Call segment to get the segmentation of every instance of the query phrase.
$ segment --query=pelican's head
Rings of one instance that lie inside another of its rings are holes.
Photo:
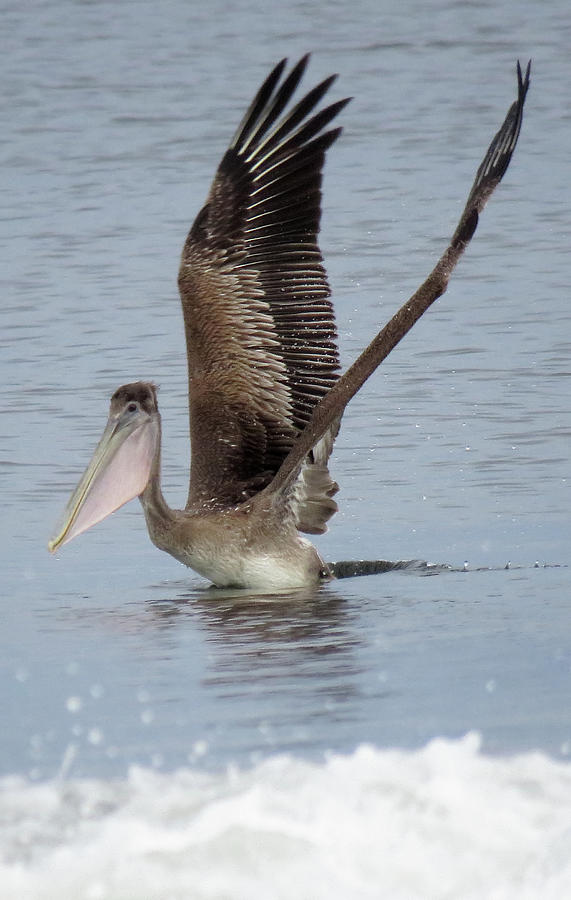
[[[121,506],[144,491],[149,481],[160,440],[160,422],[155,385],[144,382],[137,382],[119,387],[111,398],[109,418],[102,437],[86,470],[65,508],[62,525],[48,544],[48,549],[52,552],[109,515]]]

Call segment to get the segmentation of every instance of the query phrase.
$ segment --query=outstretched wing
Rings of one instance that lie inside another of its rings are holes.
[[[327,78],[284,114],[305,69],[309,57],[303,57],[282,82],[285,59],[275,67],[255,97],[220,164],[206,203],[193,225],[184,246],[179,274],[188,356],[191,458],[188,507],[236,505],[269,484],[312,414],[315,405],[337,380],[339,365],[334,318],[329,289],[318,244],[322,171],[326,152],[342,129],[324,130],[348,101],[343,99],[315,113],[315,108],[336,77]]]
[[[430,274],[408,301],[401,307],[351,366],[337,381],[328,394],[317,406],[310,421],[267,490],[253,501],[263,509],[265,505],[277,503],[288,506],[295,518],[297,514],[299,474],[312,447],[317,445],[343,413],[347,404],[374,371],[429,307],[445,292],[454,269],[476,231],[480,215],[486,203],[506,172],[517,144],[522,122],[524,105],[529,86],[531,61],[523,77],[519,61],[517,65],[518,96],[511,106],[500,129],[494,137],[479,168],[457,227],[446,250]]]

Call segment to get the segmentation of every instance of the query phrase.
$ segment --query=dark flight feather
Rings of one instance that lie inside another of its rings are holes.
[[[285,60],[276,66],[257,93],[220,164],[205,205],[191,229],[182,254],[179,281],[188,351],[191,446],[191,478],[187,508],[222,507],[243,502],[271,481],[319,402],[337,380],[339,369],[335,322],[328,283],[317,239],[321,213],[321,180],[326,151],[340,134],[341,128],[326,129],[349,100],[340,100],[316,112],[316,108],[334,81],[333,76],[320,83],[286,112],[309,60],[304,56],[284,79]],[[319,489],[328,499],[336,487],[328,475],[324,448],[332,444],[331,434],[318,454],[310,454],[307,461],[321,470],[312,474],[312,513],[306,522],[300,501],[299,528],[322,532],[335,504],[329,498],[321,522],[317,511]]]

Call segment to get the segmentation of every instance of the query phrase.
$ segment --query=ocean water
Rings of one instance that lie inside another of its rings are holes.
[[[571,24],[564,3],[417,2],[283,3],[274,9],[255,0],[240,3],[34,1],[1,7],[2,151],[0,390],[1,580],[0,611],[0,898],[175,900],[179,898],[560,898],[571,895],[571,603],[569,497],[571,310],[569,299],[568,91]],[[105,424],[109,396],[118,385],[141,377],[159,382],[164,435],[164,487],[172,506],[184,503],[188,465],[185,352],[175,280],[181,245],[236,123],[263,77],[280,57],[313,50],[306,87],[336,70],[340,77],[330,96],[355,98],[343,113],[344,133],[327,158],[321,243],[333,291],[343,362],[348,364],[431,269],[456,224],[477,165],[515,94],[515,60],[533,58],[532,84],[515,157],[447,291],[350,404],[334,453],[340,510],[319,545],[325,559],[419,560],[437,564],[333,583],[319,590],[275,598],[216,591],[151,546],[135,502],[51,559],[46,541]]]

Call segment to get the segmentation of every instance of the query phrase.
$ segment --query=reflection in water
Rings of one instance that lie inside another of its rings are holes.
[[[219,672],[220,662],[225,669],[241,671],[246,679],[259,676],[260,666],[283,664],[291,668],[292,676],[299,674],[302,668],[307,672],[312,663],[327,655],[338,657],[337,671],[356,672],[350,661],[351,649],[359,639],[352,625],[357,626],[355,614],[350,614],[343,598],[316,589],[299,591],[280,595],[253,595],[245,591],[223,591],[208,588],[204,591],[179,595],[176,603],[153,605],[160,615],[172,615],[173,606],[179,611],[191,601],[194,615],[206,629],[206,639],[210,650],[217,652],[212,668]],[[218,679],[215,674],[212,684]]]
[[[182,592],[174,601],[153,601],[153,615],[171,622],[189,616],[204,629],[205,667],[201,680],[214,720],[210,725],[216,740],[230,740],[252,759],[277,746],[283,749],[326,749],[332,720],[341,731],[350,725],[361,706],[361,692],[366,673],[358,661],[358,652],[366,636],[359,628],[359,616],[343,597],[318,589],[275,595],[253,595],[245,591],[222,591],[208,588],[203,591]]]

